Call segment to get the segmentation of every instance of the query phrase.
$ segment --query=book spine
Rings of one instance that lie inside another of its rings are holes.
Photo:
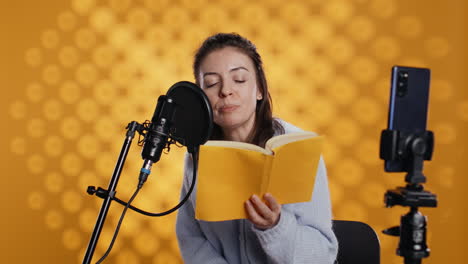
[[[270,155],[265,155],[265,160],[263,168],[262,182],[260,190],[260,196],[263,197],[263,195],[267,192],[269,185],[270,181],[270,177],[273,161],[274,156]]]

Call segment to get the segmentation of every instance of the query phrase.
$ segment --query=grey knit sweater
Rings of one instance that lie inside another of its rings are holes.
[[[196,198],[196,187],[189,200],[179,209],[177,217],[176,230],[179,245],[184,262],[190,264],[217,264],[226,263],[237,264],[252,263],[293,264],[305,263],[330,264],[334,262],[338,248],[337,240],[332,230],[331,217],[331,207],[326,170],[323,159],[320,159],[315,182],[313,194],[311,201],[302,203],[288,204],[283,204],[279,223],[274,227],[264,231],[256,229],[250,221],[246,219],[216,222],[199,221],[194,218],[194,211]],[[190,186],[193,171],[191,158],[187,154],[185,162],[184,180],[180,197],[184,197]],[[300,129],[279,119],[286,133],[302,131]]]

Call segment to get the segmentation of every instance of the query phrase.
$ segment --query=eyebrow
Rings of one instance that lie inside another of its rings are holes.
[[[231,72],[243,69],[244,71],[245,69],[248,73],[250,71],[246,68],[242,66],[238,66],[240,67],[236,67],[229,70],[229,72]],[[203,74],[203,78],[204,77],[208,75],[219,75],[219,73],[213,72],[207,72]]]

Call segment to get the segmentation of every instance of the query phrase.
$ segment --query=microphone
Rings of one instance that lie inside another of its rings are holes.
[[[156,108],[148,128],[144,127],[147,131],[144,137],[144,145],[142,151],[143,165],[140,171],[139,182],[139,187],[141,187],[147,179],[153,164],[159,161],[163,150],[171,144],[177,142],[187,147],[188,152],[192,154],[197,151],[199,145],[204,144],[210,136],[213,125],[213,121],[212,110],[208,99],[201,89],[195,84],[184,80],[173,85],[168,91],[166,95],[159,96]]]
[[[168,143],[167,141],[169,136],[170,129],[172,125],[172,120],[174,115],[175,109],[173,100],[165,95],[161,95],[158,99],[157,105],[147,132],[145,136],[145,140],[141,155],[144,161],[139,176],[139,187],[141,188],[151,172],[152,165],[160,160],[162,152]]]

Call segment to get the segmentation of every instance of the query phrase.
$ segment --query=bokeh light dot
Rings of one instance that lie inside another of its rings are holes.
[[[324,148],[323,155],[326,165],[332,165],[332,166],[337,162],[339,161],[340,155],[340,149],[333,141],[329,140],[325,140],[324,144]]]
[[[364,84],[366,84],[370,83],[376,79],[378,66],[375,61],[367,57],[355,57],[349,66],[350,75],[354,77],[354,79]]]
[[[128,25],[122,24],[117,24],[109,31],[107,31],[108,36],[108,40],[110,44],[111,45],[119,50],[125,50],[130,42],[133,41],[133,32],[131,28],[130,29]]]
[[[331,43],[326,48],[327,55],[336,63],[338,64],[342,64],[346,63],[353,57],[354,53],[354,49],[353,45],[349,42],[347,38],[341,37],[335,37],[330,41]]]
[[[363,167],[361,166],[359,162],[351,158],[345,158],[336,165],[332,171],[333,177],[339,181],[339,183],[348,186],[354,186],[358,185],[365,176]]]
[[[61,191],[62,191],[64,184],[64,180],[62,176],[59,172],[51,171],[53,172],[48,172],[45,177],[45,181],[44,181],[46,189],[50,192],[53,193],[57,193]]]
[[[457,138],[457,132],[454,124],[448,123],[442,123],[442,122],[434,125],[434,132],[437,136],[437,142],[440,144],[450,144],[455,142]]]
[[[89,63],[82,63],[84,64],[79,65],[76,71],[76,77],[77,81],[85,87],[92,85],[95,82],[98,77],[98,72],[96,68],[93,64]]]
[[[445,38],[441,37],[432,37],[425,41],[425,47],[427,54],[429,54],[431,57],[438,58],[446,57],[450,50],[450,45],[448,41]]]
[[[94,127],[95,135],[101,140],[111,142],[112,136],[113,135],[117,136],[121,135],[124,131],[125,126],[120,124],[116,122],[110,118],[104,117],[102,117],[97,120]]]
[[[336,215],[341,218],[348,220],[353,220],[365,222],[368,220],[368,214],[363,205],[362,202],[359,201],[355,199],[349,199],[345,201],[347,202],[342,202],[342,204],[336,209],[335,210],[335,215]],[[355,191],[361,191],[361,188],[359,188]]]
[[[386,191],[386,188],[381,184],[376,182],[370,181],[363,181],[359,192],[359,195],[363,204],[365,204],[370,207],[375,208],[380,208],[384,206],[383,200],[383,196]],[[382,196],[382,199],[378,199],[381,198]]]
[[[353,40],[358,42],[361,43],[365,42],[371,39],[374,35],[376,30],[374,24],[370,18],[363,16],[356,16],[350,21],[349,22],[347,26],[347,31]]]
[[[82,124],[81,123],[77,118],[73,117],[65,117],[62,122],[61,125],[60,129],[62,133],[63,136],[68,139],[76,139],[81,133]]]
[[[380,18],[389,18],[394,15],[397,9],[397,5],[395,0],[375,0],[370,3],[369,7],[370,9],[370,13]]]
[[[49,209],[45,215],[45,221],[46,225],[49,229],[56,230],[62,227],[64,223],[64,221],[63,212],[53,209],[50,210]]]
[[[59,88],[59,94],[62,101],[69,104],[76,102],[80,97],[81,93],[80,87],[75,82],[71,81],[65,81]]]
[[[62,242],[65,247],[66,248],[70,250],[74,250],[78,249],[81,245],[81,240],[82,240],[80,232],[73,228],[68,229],[64,230],[62,238]]]
[[[22,155],[26,153],[26,140],[22,137],[15,137],[11,140],[10,145],[10,151],[13,153],[20,155]]]
[[[114,101],[118,95],[118,90],[115,84],[112,82],[108,80],[100,80],[100,81],[96,83],[94,91],[94,99],[101,104],[110,104],[114,102]]]
[[[335,140],[339,144],[346,146],[349,146],[357,143],[358,139],[360,135],[360,128],[354,120],[344,117],[339,117],[336,121],[331,127],[329,133],[331,138],[328,140]]]
[[[464,101],[458,103],[457,109],[457,113],[461,120],[466,121],[468,121],[468,100],[464,100]]]
[[[337,0],[330,0],[332,1],[327,1],[324,5],[324,14],[335,22],[341,24],[347,22],[353,14],[354,10],[354,8],[350,2],[351,1]]]
[[[441,79],[433,79],[435,80],[431,80],[431,85],[430,90],[431,96],[431,100],[439,101],[440,102],[446,102],[450,100],[453,96],[454,90],[453,86],[449,81]]]
[[[143,30],[147,28],[151,23],[151,16],[149,12],[145,8],[141,7],[136,7],[128,11],[127,17],[127,21],[129,25],[138,30]]]
[[[332,83],[326,88],[326,94],[331,98],[337,102],[343,104],[347,104],[353,101],[357,94],[357,89],[352,79],[348,79],[347,77],[343,77],[339,76],[341,77],[336,77]]]
[[[335,179],[335,177],[330,177],[332,175],[329,175],[330,179],[328,184],[332,201],[332,204],[338,204],[343,198],[343,191],[344,187],[342,185],[338,184],[338,179]]]
[[[95,157],[100,151],[99,147],[100,143],[98,139],[97,139],[95,135],[84,135],[78,139],[77,148],[80,155],[86,158],[91,159],[95,158]]]
[[[430,177],[434,175],[440,185],[444,187],[449,189],[454,188],[455,182],[455,170],[453,167],[449,166],[445,166],[437,169],[432,173],[428,176]]]
[[[141,263],[139,259],[139,257],[134,251],[127,248],[123,248],[116,257],[116,263],[119,264],[139,264]]]
[[[115,166],[116,160],[117,160],[117,156],[113,155],[110,153],[101,153],[100,155],[95,158],[95,162],[96,172],[101,176],[105,178],[108,178],[110,174],[111,176],[112,170]]]
[[[396,25],[396,29],[398,34],[405,37],[411,37],[413,38],[417,37],[422,34],[423,28],[421,21],[416,17],[412,16],[405,16],[398,18]]]
[[[106,68],[112,65],[116,62],[116,53],[113,48],[112,46],[107,45],[103,45],[93,49],[93,62],[98,66],[102,68]]]
[[[76,213],[80,210],[82,203],[82,199],[83,195],[78,194],[76,191],[72,190],[66,190],[63,194],[62,196],[62,200],[61,200],[63,208],[68,212],[71,213]]]
[[[155,264],[176,264],[181,263],[179,257],[173,252],[166,250],[160,250],[160,251],[156,253],[153,262]]]
[[[361,97],[356,100],[354,104],[350,107],[354,118],[355,119],[364,124],[369,125],[373,124],[381,118],[383,114],[380,107],[375,100],[369,97]]]
[[[100,32],[104,32],[110,28],[115,22],[115,18],[114,14],[111,9],[110,9],[106,7],[100,7],[93,10],[93,14],[90,16],[89,21],[91,26],[95,31]]]
[[[86,121],[91,121],[96,119],[96,118],[100,113],[99,107],[95,101],[93,99],[89,98],[85,98],[85,99],[79,101],[77,109],[77,114],[81,120]]]
[[[71,5],[74,11],[81,15],[85,15],[86,14],[95,7],[96,3],[96,0],[72,0]]]
[[[33,67],[38,66],[42,63],[43,57],[40,49],[38,48],[29,48],[25,53],[25,60],[28,65],[33,66]]]
[[[174,216],[169,216],[167,217],[163,217],[158,219],[158,221],[154,221],[150,222],[151,229],[159,236],[164,239],[170,238],[172,235],[173,230],[175,230],[175,220]],[[163,197],[162,195],[159,197]]]
[[[67,153],[62,157],[61,162],[61,168],[62,170],[65,174],[70,176],[74,176],[78,175],[82,168],[82,160],[77,154],[73,153]]]
[[[61,72],[59,67],[55,65],[49,65],[43,68],[42,77],[45,82],[46,83],[52,85],[57,84],[61,79]]]
[[[317,84],[324,84],[329,82],[329,80],[333,78],[334,74],[334,68],[332,63],[326,58],[321,58],[317,57],[313,59],[313,64],[309,65],[310,66],[306,68],[306,75],[311,78]]]
[[[372,50],[376,58],[377,58],[384,61],[391,61],[398,57],[399,56],[400,50],[400,46],[399,48],[398,42],[395,38],[388,36],[382,36],[373,41],[372,48]]]
[[[45,134],[46,130],[46,125],[44,121],[42,119],[38,118],[34,118],[27,122],[26,127],[28,135],[34,138],[38,138],[43,136]]]
[[[97,212],[88,208],[84,208],[86,209],[80,211],[79,218],[79,225],[81,229],[81,231],[86,232],[91,232],[93,229],[95,224]]]
[[[11,103],[9,111],[10,116],[15,119],[20,120],[18,119],[23,119],[26,115],[27,110],[27,106],[25,102],[19,100],[12,103]]]
[[[305,33],[305,38],[316,45],[323,43],[328,43],[327,41],[332,34],[334,29],[332,23],[322,16],[313,16],[308,19],[310,22],[308,26],[303,29],[304,35]],[[278,24],[279,29],[282,27],[281,24]]]
[[[26,95],[28,99],[32,102],[39,102],[44,96],[44,89],[42,85],[36,82],[35,82],[28,84],[26,87]]]
[[[48,137],[47,138],[44,142],[44,148],[46,155],[48,155],[50,157],[55,157],[59,156],[62,152],[64,148],[63,139],[60,137],[56,135],[52,135]]]
[[[128,10],[132,1],[133,0],[109,0],[109,4],[112,9],[117,12],[122,12]],[[156,3],[156,6],[158,1],[149,0],[152,2]],[[144,1],[147,2],[149,1]],[[159,5],[158,6],[159,8]]]
[[[92,185],[96,185],[100,184],[101,181],[102,183],[101,179],[98,178],[95,171],[91,171],[88,170],[84,171],[79,175],[78,182],[78,186],[77,186],[79,190],[86,190],[88,186]],[[110,171],[108,176],[107,180],[110,179],[110,173],[113,173]]]
[[[76,32],[75,38],[75,42],[79,48],[87,50],[94,46],[96,44],[97,38],[94,32],[87,28],[82,28]]]
[[[57,120],[61,117],[63,113],[63,109],[62,105],[58,100],[54,99],[50,99],[46,101],[43,106],[43,110],[44,116],[49,120],[53,120],[51,121]]]
[[[382,163],[383,161],[379,159],[380,143],[376,140],[378,139],[362,139],[359,144],[355,147],[356,154],[359,160],[360,161],[367,165],[376,165]]]
[[[80,54],[76,48],[72,46],[66,46],[62,48],[61,48],[58,54],[58,58],[61,64],[62,65],[66,67],[72,67],[76,65],[78,63]]]
[[[59,43],[59,36],[57,31],[53,29],[51,29],[43,32],[41,38],[43,46],[48,49],[52,49],[57,47]]]
[[[157,237],[154,233],[148,232],[143,232],[133,238],[133,241],[134,247],[138,253],[144,256],[151,256],[155,254],[159,246],[159,241]]]
[[[57,21],[58,25],[59,28],[64,31],[70,31],[75,28],[75,27],[77,23],[77,19],[74,13],[70,11],[64,11],[58,15]]]
[[[44,208],[46,201],[45,202],[45,197],[43,193],[36,191],[32,191],[34,192],[29,193],[27,200],[29,208],[36,210],[39,210]]]

